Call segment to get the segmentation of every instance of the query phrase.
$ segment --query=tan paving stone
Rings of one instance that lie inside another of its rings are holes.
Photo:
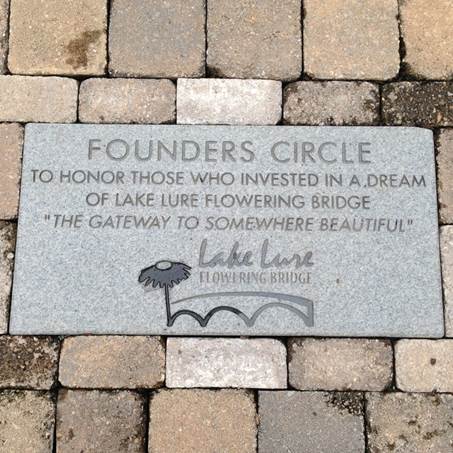
[[[0,374],[0,388],[19,388],[50,389],[55,382],[58,363],[58,355],[59,345],[58,340],[54,337],[12,336],[0,336],[0,355],[1,359]]]
[[[244,0],[227,2],[223,0],[208,0],[207,28],[208,38],[207,63],[209,71],[217,77],[248,78],[258,78],[282,80],[294,80],[300,76],[302,68],[301,17],[301,0],[281,0],[277,2],[272,0]]]
[[[442,275],[445,309],[445,328],[447,337],[453,337],[453,226],[442,226],[440,232],[441,261],[442,265]]]
[[[0,0],[0,74],[5,73],[7,68],[6,63],[8,47],[8,28],[9,6],[9,0]]]
[[[398,388],[403,391],[410,392],[453,392],[453,340],[420,340],[401,340],[396,343],[395,350],[396,384]]]
[[[272,339],[186,338],[167,338],[167,344],[166,383],[167,387],[226,387],[249,388],[287,388],[287,381],[286,348],[280,340]]]
[[[165,372],[165,350],[159,337],[133,336],[78,336],[66,338],[63,343],[60,358],[59,379],[64,387],[95,388],[152,388],[160,386],[164,382]]]
[[[379,120],[379,90],[377,85],[366,82],[317,82],[306,81],[291,83],[284,88],[284,102],[283,113],[284,121],[289,124],[310,125],[370,125],[377,124]]]
[[[115,76],[142,76],[171,78],[204,76],[205,67],[205,0],[175,0],[171,1],[149,0],[145,2],[141,0],[113,0],[111,10],[109,33],[109,54],[110,58],[109,71]]]
[[[80,85],[79,108],[80,121],[90,123],[144,123],[151,124],[170,123],[175,121],[176,87],[170,80],[129,79],[99,79],[87,79]]]
[[[66,78],[54,77],[12,76],[5,75],[0,77],[0,121],[11,122],[60,122],[64,123],[75,122],[77,118],[77,106],[78,86],[76,80]]]
[[[439,127],[453,125],[453,82],[430,82],[426,83],[416,82],[398,82],[388,84],[383,86],[382,99],[383,120],[386,125],[397,125],[431,127]]]
[[[399,32],[397,19],[398,9],[397,0],[303,0],[305,15],[303,28],[304,56],[304,70],[310,77],[325,79],[362,79],[385,80],[395,77],[399,71]]]
[[[281,117],[282,89],[281,82],[268,80],[211,79],[179,79],[177,83],[177,124],[220,124],[243,125],[272,125],[277,123]]]
[[[437,174],[438,182],[438,193],[440,217],[441,223],[448,224],[453,224],[453,129],[441,129],[439,133],[437,144],[438,144],[437,155],[437,164],[438,170]]]
[[[21,164],[23,140],[23,128],[18,124],[0,124],[0,219],[12,219],[17,217],[19,197],[19,188],[21,169]]]
[[[289,382],[292,387],[304,390],[368,390],[375,391],[384,389],[392,382],[393,354],[390,342],[382,340],[366,339],[291,339],[289,345]]]
[[[0,272],[0,334],[6,333],[8,329],[8,320],[10,303],[13,269],[15,247],[16,235],[16,227],[13,223],[2,221],[0,221],[0,255],[1,259]]]
[[[448,79],[453,77],[453,0],[400,0],[401,29],[406,53],[403,60],[410,75],[420,78],[433,79]]]
[[[244,391],[236,390],[162,390],[152,396],[150,403],[149,453],[210,453],[217,452],[240,453],[256,453],[256,411],[252,396]]]
[[[370,453],[392,452],[411,453],[450,453],[453,449],[453,395],[436,395],[397,393],[373,393],[367,395],[368,443]]]
[[[107,0],[80,0],[76,1],[58,0],[11,0],[10,32],[8,65],[10,72],[20,74],[95,75],[104,73],[106,62],[106,44]]]
[[[362,397],[361,393],[343,393],[260,391],[258,400],[260,425],[259,426],[259,453],[288,453],[292,452],[329,453],[363,453],[365,448],[363,428]]]
[[[144,453],[144,432],[145,426],[143,397],[137,393],[128,391],[112,392],[99,391],[95,390],[85,391],[61,390],[58,395],[57,412],[57,453],[73,453],[77,452],[90,453]]]
[[[6,453],[52,453],[54,420],[54,405],[49,394],[44,392],[26,391],[0,391],[0,451]]]

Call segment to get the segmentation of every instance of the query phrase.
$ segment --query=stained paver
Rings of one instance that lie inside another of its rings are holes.
[[[438,171],[437,175],[438,185],[438,192],[440,219],[441,223],[448,224],[453,224],[453,129],[441,129],[438,136],[437,145],[438,145],[436,158]]]
[[[442,265],[442,275],[444,296],[445,316],[445,321],[446,337],[453,337],[453,226],[442,226],[440,232],[441,263]]]

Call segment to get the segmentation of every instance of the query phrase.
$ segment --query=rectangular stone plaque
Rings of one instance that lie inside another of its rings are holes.
[[[443,329],[433,137],[431,131],[414,128],[366,127],[278,127],[69,125],[31,124],[26,127],[16,262],[10,328],[13,334],[85,334],[306,335],[355,336],[441,337]]]

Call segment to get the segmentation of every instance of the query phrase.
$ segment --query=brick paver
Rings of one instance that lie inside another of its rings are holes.
[[[429,453],[450,453],[453,448],[453,395],[438,395],[391,393],[387,394],[377,393],[367,394],[367,417],[369,425],[368,434],[368,444],[371,453],[386,452]]]
[[[8,68],[12,73],[23,74],[85,75],[104,74],[106,61],[107,0],[80,0],[76,1],[58,0],[47,1],[35,0],[11,0],[11,8]]]
[[[153,388],[161,385],[164,380],[165,352],[161,341],[158,337],[126,336],[78,336],[65,339],[62,346],[60,362],[59,379],[63,386],[69,387],[92,388]]]
[[[151,124],[170,123],[175,121],[176,86],[168,80],[130,79],[104,79],[98,78],[85,80],[80,86],[79,107],[80,122],[93,123],[140,123]]]
[[[395,350],[395,369],[397,387],[401,390],[408,392],[453,392],[453,340],[420,340],[401,340],[396,343]]]
[[[303,35],[304,47],[304,72],[311,77],[323,79],[363,79],[384,80],[394,78],[399,72],[399,34],[397,18],[398,11],[397,0],[303,0],[305,14]]]
[[[58,77],[6,76],[0,76],[0,121],[15,122],[58,122],[67,123],[77,121],[77,106],[78,86],[76,80]]]
[[[308,390],[369,390],[374,391],[383,390],[390,385],[392,379],[393,357],[390,341],[358,339],[292,339],[289,345],[289,381],[291,386],[297,389]]]
[[[142,396],[137,393],[128,391],[116,392],[109,392],[93,390],[85,391],[61,390],[58,395],[57,416],[57,453],[72,453],[76,452],[91,453],[107,452],[112,453],[144,453],[144,401]]]
[[[0,272],[0,334],[6,333],[8,328],[8,320],[13,272],[14,255],[16,236],[16,226],[10,222],[0,221],[0,255],[1,259]]]
[[[218,452],[239,453],[256,453],[256,411],[252,396],[243,391],[237,390],[162,390],[152,396],[150,404],[149,453],[191,453],[195,452],[204,453]]]
[[[13,391],[0,391],[0,451],[6,453],[52,453],[54,424],[54,404],[51,398],[51,395],[45,392],[27,391]]]
[[[0,355],[1,359],[0,374],[0,388],[21,388],[44,389],[50,389],[56,380],[59,344],[58,339],[50,337],[16,336],[0,336]]]
[[[442,261],[442,278],[444,295],[445,311],[445,321],[446,337],[453,337],[453,226],[443,226],[440,231],[441,263]]]
[[[453,125],[453,82],[432,82],[428,83],[412,82],[397,82],[383,86],[382,95],[382,100],[383,120],[386,125],[397,125],[431,127],[437,127]]]
[[[377,124],[379,120],[379,90],[377,85],[366,82],[317,82],[305,81],[288,84],[284,90],[284,99],[283,116],[285,123],[299,125],[370,125]]]
[[[5,73],[6,69],[6,61],[8,46],[8,32],[9,24],[8,26],[9,8],[9,0],[0,0],[0,74]]]
[[[23,140],[23,129],[21,125],[17,124],[0,124],[0,219],[13,219],[17,216],[19,197],[19,187],[21,168],[21,164]]]
[[[205,71],[205,0],[172,0],[171,2],[158,0],[114,0],[112,4],[109,34],[109,54],[110,58],[109,69],[114,76],[132,76],[163,77],[170,78],[203,76]]]
[[[453,129],[441,129],[439,133],[437,142],[438,146],[437,153],[437,164],[438,170],[437,174],[438,184],[438,192],[440,219],[441,223],[453,223]]]
[[[281,82],[266,80],[212,79],[179,79],[177,86],[177,123],[182,124],[244,124],[257,125],[276,124],[281,118],[282,89]]]
[[[294,80],[300,76],[302,68],[301,17],[301,0],[281,0],[277,2],[270,0],[242,0],[236,1],[208,0],[208,20],[207,25],[208,41],[207,62],[208,70],[217,77],[248,78],[258,78],[284,80]]]
[[[259,391],[259,437],[258,441],[260,453],[278,453],[299,452],[322,453],[334,452],[349,453],[363,453],[365,448],[363,428],[362,397],[360,393],[341,393],[303,392],[281,392]]]
[[[286,355],[286,348],[280,340],[266,339],[228,339],[192,338],[168,338],[167,343],[167,376],[166,383],[168,387],[233,387],[256,388],[286,388],[287,384]]]
[[[413,77],[431,79],[451,79],[453,75],[453,4],[451,0],[408,0],[400,1],[401,27],[405,49],[404,62],[406,71]]]

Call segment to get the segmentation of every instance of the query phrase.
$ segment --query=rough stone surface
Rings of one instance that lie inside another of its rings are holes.
[[[150,402],[149,453],[186,453],[201,452],[256,453],[256,412],[253,396],[244,391],[232,390],[162,390],[152,396]]]
[[[0,394],[0,451],[6,453],[52,453],[54,421],[54,405],[49,394],[43,392],[27,391],[2,391]]]
[[[63,343],[60,360],[59,379],[63,386],[68,387],[93,388],[153,388],[161,385],[164,381],[165,351],[159,338],[155,337],[123,336],[85,336],[66,338]]]
[[[402,35],[405,47],[405,55],[403,61],[409,74],[420,78],[435,79],[447,79],[453,77],[453,4],[451,0],[408,0],[400,1],[400,10]]]
[[[227,124],[272,125],[277,123],[281,118],[282,88],[281,82],[265,80],[191,79],[179,79],[177,86],[177,123],[182,124]]]
[[[399,70],[399,32],[397,19],[398,9],[397,0],[323,0],[303,0],[305,14],[304,25],[304,70],[309,76],[324,79],[366,79],[383,80],[395,77]]]
[[[300,76],[302,68],[301,16],[301,0],[283,0],[276,2],[272,0],[251,0],[226,2],[222,0],[209,0],[208,4],[207,27],[208,39],[207,62],[208,70],[217,77],[247,78],[259,78],[283,80],[294,80]]]
[[[398,388],[403,391],[412,392],[453,392],[453,340],[401,340],[396,343],[395,350],[396,384]]]
[[[123,79],[97,79],[89,79],[83,82],[80,87],[79,106],[80,122],[95,123],[170,123],[175,121],[175,104],[176,100],[175,85],[169,80]]]
[[[18,238],[10,327],[11,334],[90,334],[266,336],[351,336],[442,337],[444,333],[434,152],[432,132],[418,128],[348,127],[260,127],[144,125],[26,125]],[[80,169],[87,171],[124,172],[124,184],[88,183],[111,196],[104,206],[87,206],[87,184],[33,182],[33,168]],[[334,210],[319,206],[319,194],[338,195],[338,187],[325,187],[324,180],[339,166],[345,186],[341,193],[357,197],[348,200],[352,208]],[[149,191],[150,181],[166,196],[149,200],[157,206],[129,206],[132,193]],[[78,214],[77,228],[69,229],[59,218],[56,229],[53,213]],[[153,285],[165,282],[175,272],[181,280],[171,288],[168,307],[163,287],[153,290]],[[200,216],[200,228],[179,226],[178,215],[190,211],[190,216]],[[182,194],[193,194],[193,206],[167,207]],[[388,187],[383,187],[367,174],[395,175]],[[172,260],[169,272],[153,274],[159,260]],[[307,227],[298,222],[302,209],[313,219]],[[313,148],[304,165],[302,147],[304,142]],[[309,185],[307,174],[314,172],[320,178]],[[120,157],[130,152],[121,162],[109,158],[107,153]],[[367,219],[390,219],[382,221],[359,222],[361,215]],[[145,178],[133,177],[139,165]],[[372,187],[355,187],[355,182],[366,185],[369,178]],[[300,160],[294,163],[294,145]],[[161,143],[160,156],[156,152],[156,143]],[[166,176],[170,170],[179,181]],[[89,138],[94,139],[89,157]],[[251,178],[240,183],[243,173]],[[345,155],[350,163],[340,164]],[[282,279],[276,270],[285,270]],[[204,179],[207,171],[213,179]]]
[[[64,123],[77,121],[77,101],[78,89],[77,82],[72,79],[53,77],[7,76],[0,76],[0,121],[17,122],[60,122]]]
[[[23,140],[23,128],[18,124],[0,124],[0,219],[11,219],[17,217],[19,197],[19,188]]]
[[[423,453],[450,453],[453,449],[453,395],[438,395],[391,393],[386,394],[378,393],[367,394],[368,442],[370,453],[392,452]]]
[[[233,339],[169,338],[167,342],[167,374],[166,383],[167,387],[232,387],[265,388],[286,388],[287,384],[286,353],[286,348],[280,341],[271,339]]]
[[[6,60],[8,48],[8,28],[9,6],[9,0],[0,0],[0,74],[5,73],[6,69]]]
[[[37,0],[11,0],[10,32],[8,66],[11,73],[28,74],[84,75],[104,74],[106,62],[106,44],[107,2],[103,0],[82,0],[76,1],[56,0],[47,1]]]
[[[142,396],[134,392],[125,391],[117,392],[60,390],[58,398],[57,409],[57,453],[72,453],[76,452],[91,453],[107,452],[112,453],[144,453],[144,431],[145,427],[144,410],[144,401]]]
[[[0,334],[6,333],[8,329],[8,319],[10,303],[13,269],[16,235],[16,227],[13,223],[0,221],[0,304]]]
[[[365,448],[363,429],[362,398],[361,393],[332,393],[310,392],[282,392],[260,391],[258,404],[260,421],[258,442],[260,453],[277,453],[300,452],[321,453],[334,452],[363,453]]]
[[[287,85],[284,90],[284,97],[283,117],[285,122],[289,124],[314,125],[356,125],[377,124],[379,120],[379,90],[377,85],[366,82],[297,82]]]
[[[438,183],[438,193],[440,217],[441,223],[453,224],[453,129],[441,129],[438,136],[437,145],[437,165],[438,169],[437,173]]]
[[[304,390],[364,390],[377,391],[385,389],[392,381],[393,354],[390,342],[381,340],[351,339],[292,339],[289,344],[289,382],[292,387]]]
[[[442,268],[442,273],[445,307],[445,315],[446,337],[453,337],[453,226],[443,226],[441,229],[440,240]]]
[[[420,126],[425,127],[437,127],[453,125],[453,82],[431,82],[427,83],[415,82],[398,82],[382,86],[382,100],[383,120],[385,124],[392,125]]]
[[[0,388],[19,388],[50,389],[55,381],[58,363],[58,354],[59,344],[57,339],[49,337],[15,336],[0,336],[0,355],[1,359],[0,374]]]
[[[113,0],[112,5],[109,35],[109,54],[110,58],[109,69],[114,76],[135,76],[166,77],[170,78],[203,76],[205,71],[205,0],[176,0],[164,2],[160,0]]]

